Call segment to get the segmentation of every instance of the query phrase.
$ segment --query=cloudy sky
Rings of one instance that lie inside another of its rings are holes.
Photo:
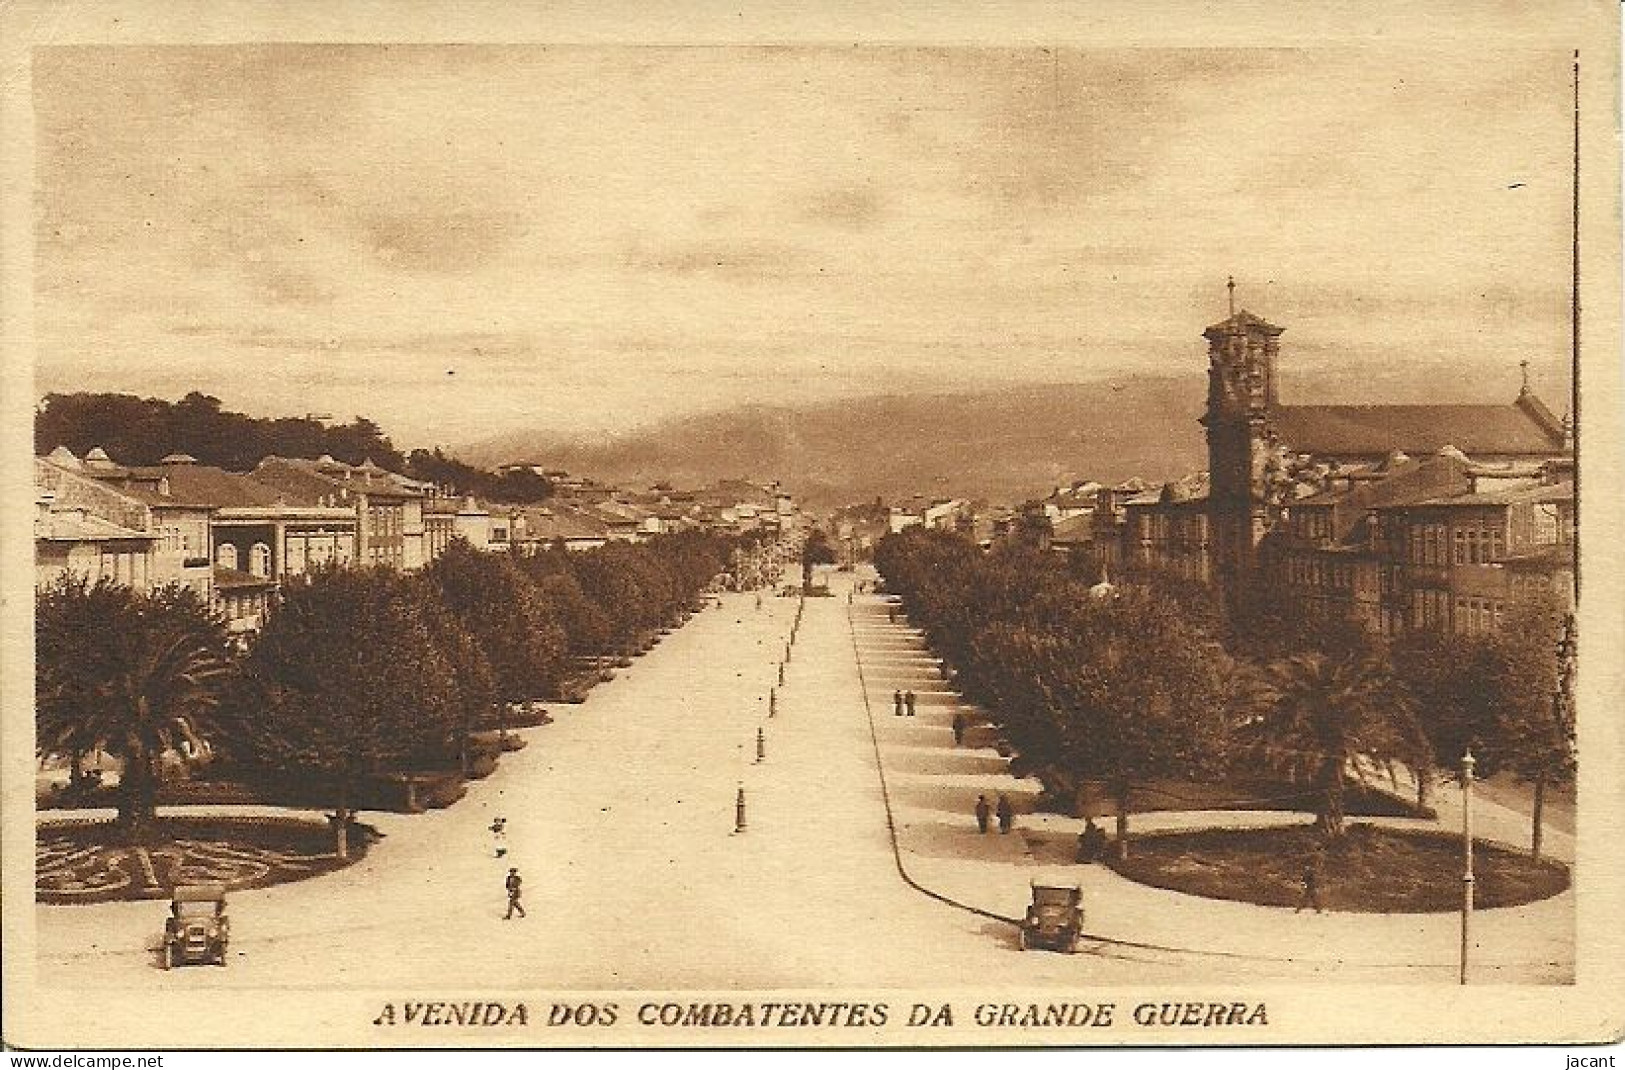
[[[1560,410],[1567,391],[1569,58],[1558,51],[1443,53],[1396,46],[1352,50],[366,46],[50,47],[33,53],[38,185],[37,390],[122,390],[171,397],[199,388],[251,413],[368,414],[404,446],[462,442],[527,426],[593,436],[676,414],[746,402],[1151,374],[1205,377],[1201,329],[1225,314],[1225,277],[1235,274],[1241,304],[1283,325],[1284,389],[1296,400],[1511,400],[1526,357],[1537,387]]]

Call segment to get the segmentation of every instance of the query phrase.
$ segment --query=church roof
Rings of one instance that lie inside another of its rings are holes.
[[[1223,320],[1206,328],[1203,333],[1205,337],[1223,336],[1238,328],[1245,329],[1249,328],[1266,333],[1278,335],[1284,332],[1284,328],[1273,325],[1246,310],[1242,309]]]
[[[1399,449],[1411,455],[1433,454],[1450,445],[1468,455],[1551,454],[1563,449],[1561,428],[1552,428],[1541,416],[1546,408],[1529,395],[1514,404],[1414,405],[1282,405],[1271,409],[1271,423],[1280,442],[1295,453],[1384,457]]]

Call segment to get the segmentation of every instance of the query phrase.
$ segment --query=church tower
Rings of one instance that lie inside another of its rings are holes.
[[[1276,404],[1276,365],[1281,329],[1235,306],[1234,279],[1229,280],[1230,317],[1202,332],[1209,345],[1209,387],[1206,411],[1200,422],[1205,426],[1208,443],[1210,483],[1209,510],[1212,574],[1222,590],[1234,589],[1238,581],[1244,584],[1256,566],[1256,548],[1271,523],[1266,498],[1270,411]]]

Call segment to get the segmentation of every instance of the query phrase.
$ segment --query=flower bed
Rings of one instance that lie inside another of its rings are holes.
[[[150,845],[137,848],[119,843],[117,826],[109,821],[65,821],[44,823],[36,830],[36,900],[41,903],[78,904],[168,897],[176,885],[218,883],[233,891],[311,878],[346,866],[362,858],[374,837],[366,825],[352,825],[347,860],[333,855],[334,838],[331,825],[320,817],[165,818],[158,821],[159,837]]]
[[[1106,859],[1120,875],[1144,884],[1209,898],[1296,908],[1304,899],[1303,870],[1321,840],[1312,826],[1296,825],[1270,828],[1214,829],[1131,837],[1128,860]],[[1413,913],[1454,911],[1460,908],[1462,892],[1462,840],[1443,832],[1401,830],[1358,824],[1350,826],[1342,842],[1325,850],[1321,866],[1321,898],[1327,911]],[[1568,889],[1570,876],[1566,865],[1479,840],[1475,845],[1475,902],[1480,909],[1515,906],[1547,898]]]

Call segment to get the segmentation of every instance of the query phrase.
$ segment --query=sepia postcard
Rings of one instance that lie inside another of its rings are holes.
[[[1094,1047],[1610,1043],[1624,1032],[1621,659],[1620,12],[1604,1],[1445,3],[594,4],[33,2],[0,7],[4,494],[3,600],[4,1044],[17,1050]]]

